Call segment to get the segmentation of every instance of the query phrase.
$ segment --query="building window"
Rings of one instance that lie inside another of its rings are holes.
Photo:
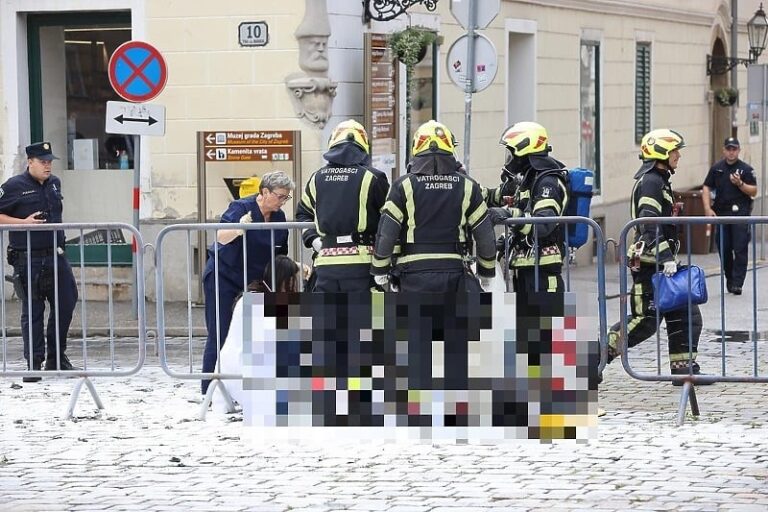
[[[645,43],[637,42],[636,47],[635,92],[635,143],[639,145],[644,134],[650,131],[651,127],[651,47],[650,43]]]
[[[580,161],[581,167],[593,170],[595,174],[594,188],[595,192],[599,192],[601,179],[600,174],[601,132],[600,107],[601,76],[600,63],[600,43],[593,41],[582,41],[580,51]]]

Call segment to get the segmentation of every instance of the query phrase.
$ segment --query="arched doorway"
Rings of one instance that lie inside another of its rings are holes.
[[[710,101],[711,119],[710,162],[713,163],[721,158],[721,150],[724,139],[731,135],[731,109],[736,107],[722,106],[714,99],[714,93],[720,89],[729,86],[729,73],[714,74],[714,73],[710,75],[710,88],[712,100]],[[726,56],[725,47],[722,39],[718,36],[714,42],[711,53],[713,60],[718,59],[723,60]]]

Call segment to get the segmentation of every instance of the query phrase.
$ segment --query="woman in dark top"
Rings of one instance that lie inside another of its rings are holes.
[[[233,306],[237,297],[250,282],[263,277],[265,270],[274,255],[287,254],[288,230],[274,230],[274,247],[272,247],[272,230],[221,229],[217,233],[216,240],[208,250],[208,258],[203,277],[203,286],[206,310],[205,315],[208,334],[203,357],[202,373],[211,373],[215,370],[218,352],[225,341],[231,321]],[[263,175],[259,194],[239,199],[232,202],[222,216],[221,223],[282,222],[286,221],[285,213],[280,209],[291,197],[294,184],[288,175],[280,170]],[[202,394],[207,394],[209,379],[201,380]],[[243,256],[246,255],[246,271],[244,276]]]

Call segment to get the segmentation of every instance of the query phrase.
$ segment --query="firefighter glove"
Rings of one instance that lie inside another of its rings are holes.
[[[480,279],[480,284],[483,289],[483,290],[487,292],[491,290],[492,283],[494,278],[481,276],[479,279]]]
[[[317,253],[319,253],[322,248],[322,241],[320,237],[316,237],[312,242],[312,249]]]
[[[672,277],[677,271],[677,262],[673,260],[671,261],[664,262],[663,267],[663,271],[664,275],[668,277]]]
[[[510,218],[514,218],[522,216],[522,211],[518,208],[497,207],[493,207],[488,209],[490,219],[493,225],[501,224],[506,220]]]
[[[385,288],[389,283],[389,276],[387,275],[375,275],[374,278],[375,283],[383,288]]]

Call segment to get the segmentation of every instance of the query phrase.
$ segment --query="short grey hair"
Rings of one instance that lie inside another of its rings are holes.
[[[295,185],[292,179],[283,171],[273,171],[264,175],[261,182],[260,189],[262,190],[265,188],[272,192],[277,189],[286,189],[290,191],[294,190]]]

